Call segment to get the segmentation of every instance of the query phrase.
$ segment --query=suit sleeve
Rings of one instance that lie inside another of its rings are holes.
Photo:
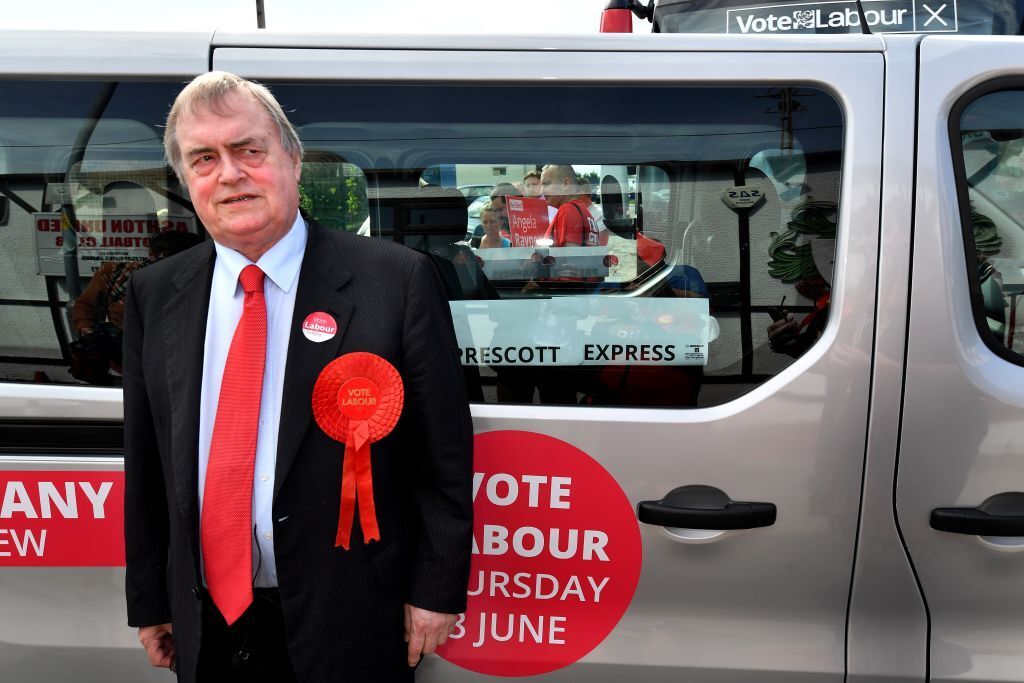
[[[472,540],[472,463],[473,429],[450,311],[439,277],[425,257],[417,262],[408,284],[403,333],[403,360],[407,415],[411,422],[407,436],[417,447],[414,452],[413,503],[419,524],[415,542],[415,554],[408,603],[432,611],[454,614],[465,610]]]
[[[126,592],[129,626],[144,626],[171,622],[171,614],[167,594],[167,573],[169,524],[163,475],[158,446],[147,390],[143,363],[144,331],[142,320],[142,298],[137,290],[137,277],[130,280],[125,310],[123,337],[124,412],[125,426],[125,516],[126,566]]]

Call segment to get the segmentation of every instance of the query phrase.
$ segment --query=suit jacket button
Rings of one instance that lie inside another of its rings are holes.
[[[198,586],[194,586],[192,589],[192,593],[197,600],[202,598],[202,596],[200,588]]]

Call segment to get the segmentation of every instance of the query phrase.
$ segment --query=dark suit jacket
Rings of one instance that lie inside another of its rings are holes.
[[[472,429],[449,309],[438,277],[428,257],[390,242],[335,232],[311,223],[299,280],[287,356],[280,425],[273,508],[275,555],[291,660],[300,681],[371,681],[408,680],[403,632],[402,602],[438,612],[457,613],[465,609],[472,529],[471,478]],[[124,328],[125,504],[128,624],[136,626],[173,622],[180,681],[194,681],[200,638],[197,448],[205,328],[215,252],[210,241],[138,271],[131,280]],[[312,418],[311,393],[319,372],[334,358],[357,350],[381,355],[399,370],[405,386],[405,406],[397,429],[372,447],[372,472],[381,541],[364,545],[357,521],[350,551],[334,547],[339,504],[343,446],[324,435]],[[301,334],[301,322],[316,310],[332,313],[340,329],[332,340],[315,344]]]

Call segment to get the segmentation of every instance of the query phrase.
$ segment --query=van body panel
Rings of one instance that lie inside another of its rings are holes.
[[[879,36],[847,35],[786,37],[782,36],[727,36],[654,34],[650,35],[587,35],[575,34],[534,36],[522,35],[457,35],[347,34],[339,32],[303,33],[270,30],[252,31],[218,30],[213,37],[211,47],[217,50],[234,47],[267,48],[403,50],[424,50],[548,52],[704,52],[811,52],[818,53],[841,52],[878,52],[883,44]]]
[[[798,54],[767,52],[759,55],[756,65],[751,62],[750,52],[742,51],[717,53],[694,50],[686,52],[683,69],[668,68],[664,53],[644,52],[632,53],[599,69],[580,68],[581,64],[593,64],[599,52],[526,52],[486,50],[449,51],[435,50],[425,59],[423,54],[404,50],[245,48],[226,47],[214,50],[214,69],[251,73],[251,78],[274,79],[320,79],[354,81],[468,81],[482,79],[516,82],[661,82],[697,83],[782,81],[816,85],[831,90],[834,86],[831,69],[807,69]],[[828,53],[816,55],[817,63],[841,70],[850,65],[850,57],[843,53]]]
[[[907,351],[906,382],[896,498],[898,517],[931,616],[930,671],[932,681],[1020,680],[1024,674],[1024,629],[1019,618],[1024,602],[1021,580],[1024,554],[1014,551],[1020,539],[995,539],[938,531],[928,525],[934,508],[978,506],[999,493],[1024,491],[1024,473],[1020,458],[1024,428],[1024,368],[995,354],[981,339],[973,317],[963,232],[951,153],[950,115],[956,102],[976,86],[999,77],[1020,76],[1024,44],[1012,38],[927,37],[921,42],[921,83],[919,97],[918,164],[911,314]],[[1001,231],[1019,230],[1019,225],[1002,221]]]
[[[44,74],[49,78],[72,77],[92,78],[106,75],[127,76],[174,76],[191,77],[208,69],[208,53],[212,33],[208,32],[110,31],[26,31],[0,30],[0,74],[7,76],[36,76]]]
[[[911,263],[913,213],[914,137],[908,133],[908,122],[915,121],[916,90],[907,84],[917,82],[917,49],[920,37],[886,36],[885,125],[883,136],[883,191],[879,253],[877,318],[874,333],[874,361],[872,371],[871,408],[854,578],[851,591],[848,633],[848,680],[866,683],[896,680],[926,680],[928,623],[925,607],[896,525],[893,495],[895,482]]]
[[[948,117],[961,97],[993,79],[1022,76],[1024,39],[984,37],[859,36],[751,37],[703,35],[494,37],[490,36],[365,36],[256,32],[146,34],[0,31],[0,80],[179,81],[214,67],[276,84],[311,83],[332,91],[383,84],[398,90],[428,87],[593,87],[797,86],[834,99],[843,118],[841,182],[828,320],[816,342],[796,360],[719,404],[688,408],[473,404],[475,432],[526,431],[561,440],[586,454],[614,479],[632,508],[686,485],[714,486],[735,501],[766,501],[778,507],[774,525],[697,538],[688,532],[637,522],[642,545],[642,571],[630,605],[607,637],[577,662],[528,679],[542,681],[653,681],[806,683],[1024,680],[1022,552],[1011,552],[1013,542],[934,531],[928,517],[938,507],[977,506],[998,493],[1024,491],[1018,454],[1024,431],[1024,367],[993,352],[980,338],[973,314]],[[0,666],[5,680],[164,680],[168,673],[151,669],[125,620],[124,567],[4,567],[0,575]],[[122,420],[121,391],[113,388],[23,382],[0,382],[0,432],[83,422],[107,426]],[[123,462],[119,448],[75,442],[51,449],[0,443],[0,478],[30,472],[119,472]],[[665,210],[681,217],[701,193],[642,187],[658,168],[653,164],[621,184],[623,204],[666,191]],[[418,673],[425,683],[481,681],[488,677],[429,656]],[[443,143],[406,156],[407,170],[435,164]],[[45,190],[19,176],[13,194],[41,206]],[[398,202],[402,192],[373,187],[374,200]]]
[[[755,669],[759,680],[841,681],[845,672],[846,611],[857,523],[866,432],[879,228],[883,62],[880,54],[828,52],[810,63],[797,53],[687,53],[668,63],[663,54],[639,52],[593,71],[594,52],[392,51],[217,47],[213,55],[213,68],[278,81],[301,77],[329,81],[544,80],[633,82],[639,72],[648,82],[723,83],[795,82],[827,88],[843,109],[845,128],[841,210],[839,220],[833,302],[844,314],[831,321],[818,343],[779,375],[724,405],[687,411],[536,406],[474,406],[476,432],[503,430],[537,431],[573,444],[599,462],[622,486],[631,503],[659,499],[678,486],[698,484],[714,485],[735,500],[767,500],[778,505],[779,518],[773,527],[730,533],[708,544],[688,545],[659,528],[641,524],[644,568],[630,608],[609,636],[579,663],[536,679],[614,681],[630,675],[653,681],[745,681]],[[478,681],[477,676],[438,659],[425,664],[420,677],[426,681]]]

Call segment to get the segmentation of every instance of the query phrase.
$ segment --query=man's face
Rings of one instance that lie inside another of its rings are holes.
[[[553,207],[558,207],[570,200],[576,195],[575,185],[568,178],[560,177],[556,169],[548,168],[543,171],[541,175],[541,187],[545,198],[548,204]]]
[[[246,94],[231,93],[220,108],[225,114],[207,110],[194,114],[186,112],[179,121],[176,135],[182,154],[186,181],[196,212],[215,241],[240,252],[254,262],[287,233],[294,221],[299,204],[298,185],[301,167],[299,159],[285,152],[277,129],[261,105]]]
[[[533,198],[539,197],[542,193],[542,180],[534,176],[525,178],[524,183],[526,197]]]

